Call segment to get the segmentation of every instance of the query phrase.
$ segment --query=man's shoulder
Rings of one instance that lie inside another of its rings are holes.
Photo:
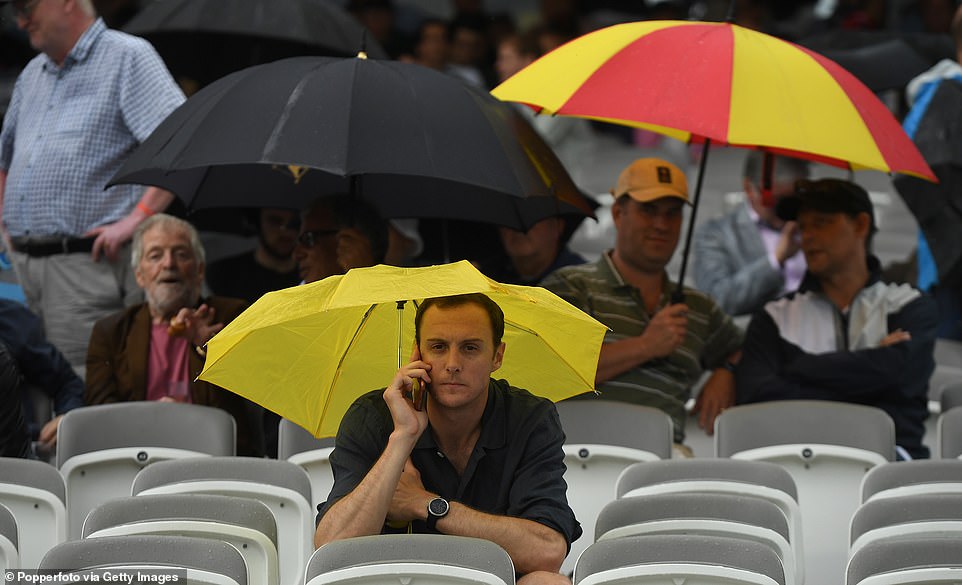
[[[535,395],[525,389],[513,386],[505,379],[492,379],[492,386],[501,396],[508,411],[519,417],[538,416],[544,411],[554,409],[553,402],[546,398]]]
[[[201,300],[215,310],[215,318],[220,322],[226,323],[234,319],[249,307],[249,303],[242,299],[214,295]]]
[[[102,32],[100,37],[97,42],[104,43],[103,48],[113,51],[122,50],[128,50],[136,52],[143,52],[153,54],[156,52],[150,42],[143,38],[115,29],[108,28]]]
[[[125,331],[131,328],[138,314],[147,307],[145,302],[127,307],[119,311],[110,314],[96,321],[94,327],[94,331],[106,332],[119,331]]]
[[[560,282],[583,282],[594,279],[599,279],[601,268],[600,263],[603,259],[578,264],[574,264],[560,267],[549,274],[543,281],[542,286],[549,285]]]

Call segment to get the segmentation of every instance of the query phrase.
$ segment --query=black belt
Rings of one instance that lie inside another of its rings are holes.
[[[88,253],[92,251],[95,238],[71,238],[49,239],[37,239],[26,237],[14,237],[10,239],[14,250],[32,257],[45,257],[58,254],[79,253]]]

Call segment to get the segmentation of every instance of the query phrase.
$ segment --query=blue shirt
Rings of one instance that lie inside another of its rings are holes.
[[[107,28],[100,18],[84,32],[60,67],[44,53],[35,57],[18,77],[0,136],[0,168],[8,173],[3,202],[3,220],[11,236],[78,236],[95,227],[117,221],[128,214],[143,194],[142,186],[124,185],[103,189],[131,152],[185,99],[157,53],[147,41]]]

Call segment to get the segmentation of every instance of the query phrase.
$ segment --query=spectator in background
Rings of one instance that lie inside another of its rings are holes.
[[[551,147],[577,183],[576,171],[584,166],[585,159],[589,159],[595,147],[595,135],[588,120],[572,117],[535,115],[530,108],[522,104],[514,104]],[[522,35],[512,34],[503,38],[498,47],[497,58],[495,66],[500,80],[504,81],[539,58],[545,52],[539,47],[538,31],[533,31]]]
[[[247,413],[247,401],[235,394],[197,378],[206,358],[205,344],[225,325],[242,312],[247,305],[242,300],[219,297],[200,298],[204,274],[204,250],[195,229],[187,222],[165,214],[158,214],[141,224],[134,236],[132,258],[138,284],[144,289],[148,301],[97,321],[92,332],[88,350],[85,401],[88,405],[141,400],[186,402],[222,408],[234,416],[237,426],[237,454],[258,456],[263,454],[260,433],[251,433]]]
[[[47,338],[59,348],[75,368],[82,368],[91,329],[96,320],[141,298],[129,268],[129,241],[135,228],[149,216],[167,207],[173,195],[157,188],[126,185],[103,189],[128,156],[185,97],[148,41],[107,28],[96,15],[91,0],[13,0],[18,25],[29,34],[31,47],[42,52],[27,65],[18,79],[0,134],[0,198],[4,227],[13,249],[11,257],[30,308],[42,319]]]
[[[22,380],[14,358],[4,345],[0,342],[0,457],[8,457],[27,458],[31,456],[30,439],[24,421],[20,400]]]
[[[451,65],[451,45],[450,28],[444,20],[429,18],[422,21],[413,48],[413,55],[402,58],[403,59],[454,76],[476,87],[485,87],[484,79],[479,71],[472,67],[461,65]]]
[[[800,182],[795,195],[781,199],[776,211],[786,221],[797,220],[808,270],[798,291],[766,304],[751,320],[737,372],[737,402],[744,403],[791,399],[835,400],[875,406],[885,410],[895,423],[897,449],[900,459],[928,457],[928,448],[923,445],[924,422],[928,415],[927,383],[934,368],[933,354],[938,318],[935,302],[910,286],[881,283],[879,261],[870,252],[872,235],[877,231],[872,205],[866,191],[854,183],[836,179],[824,179],[812,182]]]
[[[460,14],[453,19],[449,26],[450,44],[449,69],[457,72],[461,76],[483,87],[494,87],[495,81],[494,72],[488,59],[490,52],[487,42],[485,17],[477,14]]]
[[[370,33],[375,40],[382,46],[391,58],[396,59],[409,51],[410,39],[406,38],[396,27],[396,14],[394,5],[391,0],[350,0],[347,4],[346,8]]]
[[[300,232],[294,249],[293,256],[297,264],[299,275],[304,283],[311,283],[341,272],[337,262],[337,234],[339,230],[335,218],[332,198],[320,197],[315,200],[302,212]]]
[[[297,212],[285,209],[266,208],[256,211],[258,243],[254,250],[211,263],[207,271],[207,283],[214,294],[243,299],[251,304],[267,292],[297,285],[301,280],[293,254],[296,245],[300,221]]]
[[[42,323],[27,307],[15,301],[0,298],[0,341],[14,361],[24,382],[21,402],[24,408],[24,418],[31,440],[37,442],[42,455],[52,453],[56,445],[59,419],[67,412],[83,405],[84,385],[60,351],[44,338]],[[50,399],[55,417],[48,421],[46,413],[35,413],[32,398],[29,393],[31,387],[35,387]]]
[[[713,371],[697,397],[692,413],[698,415],[699,425],[710,435],[719,412],[735,403],[733,368],[740,355],[742,333],[707,294],[685,287],[683,303],[672,297],[678,286],[670,281],[665,269],[678,245],[684,206],[688,202],[687,180],[679,168],[659,158],[638,159],[621,172],[612,191],[615,200],[611,212],[616,232],[614,249],[606,252],[596,262],[558,269],[541,284],[611,328],[602,346],[595,383],[599,394],[588,393],[579,399],[603,399],[629,402],[661,409],[673,418],[676,453],[691,457],[691,450],[683,444],[686,415],[685,405],[693,387],[707,370]]]
[[[567,248],[566,241],[568,231],[565,219],[560,217],[550,217],[535,223],[527,232],[503,227],[499,228],[499,235],[507,257],[504,262],[499,262],[493,265],[481,267],[482,271],[491,278],[502,283],[536,286],[546,277],[558,268],[585,263],[585,258]]]
[[[805,271],[804,255],[800,253],[800,242],[795,221],[786,222],[775,215],[775,204],[784,196],[793,194],[796,181],[808,177],[809,163],[798,159],[777,156],[773,162],[770,190],[766,193],[763,187],[764,153],[752,150],[746,158],[742,178],[745,201],[728,214],[710,220],[695,231],[693,268],[696,287],[712,296],[729,315],[752,314],[767,302],[786,292],[794,291],[800,283]]]

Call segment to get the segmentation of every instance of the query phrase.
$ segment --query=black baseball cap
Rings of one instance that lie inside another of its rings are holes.
[[[805,209],[828,213],[845,213],[852,216],[862,213],[868,213],[870,220],[871,231],[874,232],[877,228],[874,217],[873,206],[867,192],[860,186],[853,182],[840,179],[827,178],[813,181],[804,179],[796,182],[793,195],[783,197],[777,202],[775,210],[778,217],[786,221],[796,220],[799,212]]]

